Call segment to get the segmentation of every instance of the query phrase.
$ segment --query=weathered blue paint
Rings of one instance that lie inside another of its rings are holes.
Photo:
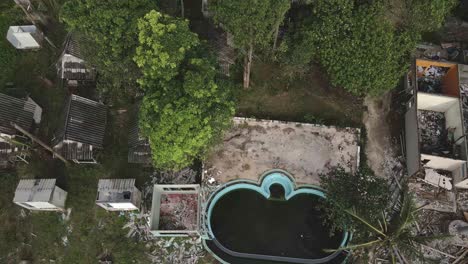
[[[208,221],[208,230],[211,237],[215,237],[211,225],[211,218],[213,209],[220,198],[232,191],[242,189],[246,189],[256,191],[267,199],[271,197],[270,188],[273,184],[279,184],[284,188],[285,194],[285,199],[288,200],[292,197],[298,194],[308,194],[318,196],[325,199],[326,195],[324,191],[317,186],[309,185],[297,189],[293,179],[286,171],[278,170],[273,170],[265,173],[261,178],[261,184],[259,185],[253,181],[247,180],[238,180],[227,183],[220,188],[210,199],[207,211]],[[345,232],[340,247],[344,247],[348,241],[350,235],[349,232]]]

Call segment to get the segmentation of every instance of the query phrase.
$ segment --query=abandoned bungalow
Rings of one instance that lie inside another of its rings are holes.
[[[150,165],[152,160],[151,151],[149,140],[141,135],[139,125],[138,111],[136,111],[137,114],[135,118],[133,118],[130,124],[130,128],[128,140],[128,144],[129,148],[128,153],[128,163],[134,163]],[[136,110],[138,110],[139,106],[138,104]]]
[[[11,166],[17,161],[22,161],[26,162],[26,152],[28,148],[26,143],[29,142],[28,139],[18,132],[15,126],[17,126],[29,132],[33,132],[41,121],[42,112],[42,108],[29,98],[25,99],[20,99],[3,94],[0,94],[0,168],[5,168]]]
[[[96,150],[103,148],[103,143],[107,120],[107,107],[101,103],[75,95],[72,95],[67,98],[61,123],[55,134],[55,136],[52,142],[54,150],[67,159],[77,163],[97,163],[95,156]]]
[[[122,211],[139,210],[141,202],[141,193],[135,186],[135,179],[103,179],[98,181],[98,191],[96,200],[96,204],[101,207],[109,211]]]
[[[56,185],[56,179],[26,179],[24,180],[20,180],[16,190],[13,202],[18,205],[25,208],[30,210],[43,211],[60,211],[64,210],[67,196],[67,192],[57,186]]]
[[[87,87],[94,87],[96,76],[96,69],[86,64],[80,51],[79,45],[77,40],[73,34],[69,34],[66,39],[64,46],[64,49],[61,55],[57,64],[57,68],[59,73],[60,78],[64,81],[64,86],[70,89],[86,88]]]
[[[151,214],[149,223],[151,232],[156,236],[182,236],[197,235],[199,234],[200,218],[200,186],[197,184],[188,184],[184,185],[154,185]]]
[[[454,63],[424,60],[417,59],[413,65],[412,70],[408,73],[405,83],[405,87],[411,97],[407,103],[407,111],[405,115],[405,144],[408,174],[413,175],[419,172],[424,172],[424,183],[450,191],[453,186],[457,188],[468,188],[466,124],[464,121],[468,116],[464,114],[463,100],[460,91],[465,75],[464,71],[466,66]]]
[[[17,49],[38,49],[41,47],[44,37],[42,32],[33,25],[25,25],[21,26],[10,26],[7,35],[7,40]]]

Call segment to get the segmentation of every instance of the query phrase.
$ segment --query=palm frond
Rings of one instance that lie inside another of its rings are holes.
[[[384,237],[388,236],[381,230],[380,230],[371,224],[367,221],[356,214],[353,211],[349,210],[345,210],[345,212],[346,212],[355,218],[368,227],[375,232],[379,234]]]
[[[378,239],[376,240],[375,240],[364,243],[354,245],[350,245],[345,247],[341,247],[337,249],[325,249],[322,251],[329,253],[330,253],[343,250],[349,250],[359,248],[367,247],[372,246],[377,243],[382,242],[384,241],[379,239]]]

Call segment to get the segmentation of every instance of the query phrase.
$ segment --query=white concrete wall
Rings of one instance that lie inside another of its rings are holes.
[[[468,189],[468,179],[465,179],[465,180],[455,184],[456,189],[457,188]]]
[[[35,26],[11,26],[8,31],[7,34],[7,40],[17,49],[25,49],[40,48],[40,44],[35,40],[31,33],[35,33],[37,29],[36,28]]]
[[[137,210],[138,208],[136,206],[131,203],[107,203],[115,209],[122,210]]]
[[[33,100],[29,97],[28,96],[27,101],[35,105],[36,107],[35,109],[33,118],[35,123],[38,124],[40,124],[42,116],[42,112],[43,112],[41,107]]]
[[[426,160],[431,160],[423,166],[435,169],[439,169],[449,171],[453,171],[457,169],[460,169],[461,166],[467,162],[463,160],[457,160],[443,157],[433,156],[434,155],[421,154],[421,161]]]
[[[417,97],[417,104],[418,110],[426,110],[440,112],[445,112],[449,110],[454,104],[458,103],[459,99],[454,97],[445,96],[441,95],[418,92]]]
[[[67,196],[67,192],[60,188],[56,186],[55,186],[53,194],[52,193],[51,203],[60,208],[63,209],[65,208],[65,204]]]
[[[464,134],[462,124],[462,119],[461,112],[460,103],[458,100],[445,112],[446,124],[446,128],[456,128],[454,132],[455,140],[462,136]],[[456,142],[461,145],[462,140],[458,141],[460,142]]]
[[[55,205],[48,202],[25,202],[25,204],[27,204],[32,207],[35,207],[33,208],[29,208],[27,209],[36,210],[55,210],[58,208]]]

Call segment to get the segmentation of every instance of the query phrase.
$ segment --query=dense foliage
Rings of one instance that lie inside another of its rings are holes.
[[[15,62],[19,55],[15,49],[8,41],[5,36],[6,36],[9,26],[13,25],[16,22],[21,18],[20,11],[16,8],[14,8],[14,2],[5,2],[0,4],[0,32],[3,32],[4,36],[0,40],[0,87],[1,87],[13,71]]]
[[[457,1],[455,0],[433,0],[429,1],[421,0],[413,0],[411,1],[407,1],[403,11],[404,18],[401,26],[409,28],[412,32],[416,33],[425,32],[429,32],[437,30],[443,23],[447,15],[454,7]]]
[[[317,0],[310,6],[312,14],[298,23],[297,27],[288,40],[290,51],[286,56],[286,63],[299,66],[315,61],[322,65],[326,71],[333,85],[342,87],[356,95],[377,95],[394,88],[409,66],[409,56],[419,40],[422,32],[436,29],[441,23],[450,9],[450,0],[439,0],[428,4],[424,1],[416,1],[396,17],[404,23],[393,23],[387,16],[388,10],[385,5],[378,1],[368,4],[353,0]]]
[[[216,76],[215,61],[210,57],[200,56],[203,46],[195,35],[189,31],[187,22],[154,11],[150,11],[138,24],[140,44],[137,49],[135,60],[141,68],[143,76],[139,80],[146,93],[140,108],[140,127],[144,135],[148,137],[151,145],[153,160],[153,164],[156,168],[177,170],[192,164],[195,159],[203,156],[209,148],[221,135],[223,130],[229,126],[234,110],[231,91],[229,83],[219,80]],[[151,54],[158,54],[158,56],[148,56]]]
[[[62,6],[61,19],[67,26],[69,30],[80,34],[81,50],[85,57],[86,61],[95,66],[101,75],[100,81],[100,86],[104,92],[116,92],[120,94],[123,90],[136,87],[135,80],[139,73],[137,68],[132,59],[137,43],[137,20],[152,9],[156,7],[155,1],[149,0],[129,0],[125,1],[115,0],[69,0]]]
[[[422,251],[421,245],[425,244],[432,241],[445,238],[449,236],[436,236],[424,234],[417,229],[418,211],[422,208],[417,208],[412,195],[406,192],[403,195],[401,207],[398,213],[389,221],[384,213],[379,221],[369,221],[366,216],[358,214],[352,210],[345,210],[349,215],[358,222],[362,224],[371,234],[364,243],[350,245],[345,247],[346,249],[363,250],[367,255],[392,259],[392,263],[410,263],[418,259],[425,263],[427,259]],[[369,262],[373,262],[371,259]]]
[[[364,167],[355,174],[347,172],[342,168],[338,167],[327,175],[321,175],[321,186],[327,191],[328,203],[324,208],[326,217],[325,221],[333,225],[332,229],[339,229],[346,225],[348,230],[354,230],[362,228],[353,221],[345,211],[349,209],[354,209],[358,214],[366,216],[369,221],[376,221],[381,218],[383,210],[385,210],[389,202],[389,189],[386,180],[374,176],[371,170]]]
[[[147,81],[158,82],[171,80],[178,75],[180,66],[186,57],[186,53],[200,44],[197,35],[189,30],[188,21],[174,18],[155,11],[152,11],[145,16],[145,19],[140,19],[138,23],[139,34],[138,37],[139,45],[136,51],[135,61],[143,73],[143,77],[139,79],[139,84],[146,88],[150,88],[156,83],[147,83]]]
[[[228,1],[216,0],[209,3],[214,13],[214,20],[222,25],[225,30],[233,35],[234,45],[246,56],[244,68],[244,87],[248,87],[249,83],[250,69],[254,50],[261,50],[271,45],[277,29],[284,18],[285,13],[289,9],[290,1],[286,0],[262,0],[250,1],[236,0]]]

